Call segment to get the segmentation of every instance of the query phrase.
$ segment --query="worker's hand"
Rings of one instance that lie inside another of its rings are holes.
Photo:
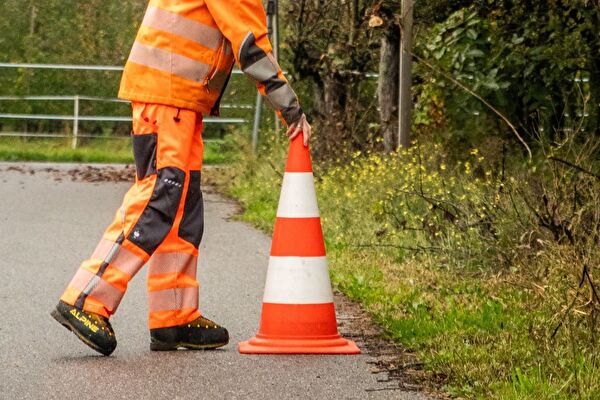
[[[304,145],[308,147],[308,142],[311,136],[312,130],[311,126],[308,122],[305,114],[302,114],[301,118],[296,122],[290,125],[289,125],[288,129],[286,133],[291,141],[293,139],[297,136],[302,132],[304,133]]]

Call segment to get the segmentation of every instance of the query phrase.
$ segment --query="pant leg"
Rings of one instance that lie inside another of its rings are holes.
[[[203,229],[203,202],[200,184],[203,151],[202,132],[202,117],[198,115],[196,121],[196,125],[186,171],[186,182],[182,199],[172,228],[166,238],[149,260],[148,271],[149,329],[162,328],[184,324],[195,320],[201,315],[198,309],[199,285],[196,279],[198,256],[198,247],[202,237]]]
[[[189,156],[196,127],[196,112],[162,105],[133,103],[133,147],[136,166],[136,182],[125,196],[123,203],[111,225],[107,229],[92,256],[83,262],[61,297],[62,301],[88,311],[108,317],[115,312],[127,288],[128,283],[150,258],[171,230],[182,202],[184,189],[187,184]]]

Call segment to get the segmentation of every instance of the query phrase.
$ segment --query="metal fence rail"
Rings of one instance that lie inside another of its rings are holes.
[[[129,103],[128,101],[114,98],[97,97],[80,95],[10,96],[0,96],[0,102],[5,101],[68,101],[73,103],[73,115],[0,113],[0,119],[35,120],[50,120],[73,121],[72,135],[43,133],[9,132],[0,132],[0,136],[23,137],[72,137],[72,147],[76,148],[78,144],[78,138],[89,137],[100,137],[93,135],[87,135],[79,133],[79,121],[114,122],[130,122],[132,117],[122,116],[80,116],[80,101],[90,101],[124,103]],[[0,62],[0,68],[24,69],[60,70],[83,71],[99,71],[120,72],[124,71],[124,66],[90,65],[55,64],[21,63],[10,63]],[[222,104],[221,109],[239,109],[254,110],[253,147],[256,150],[261,119],[262,97],[258,93],[256,104]],[[213,124],[243,124],[249,121],[243,118],[206,118],[203,122]],[[366,73],[367,78],[376,78],[379,74],[373,73]],[[243,75],[242,71],[236,68],[231,72],[236,75]],[[115,137],[105,137],[110,140]]]
[[[73,102],[73,115],[35,114],[5,113],[0,113],[0,119],[73,121],[72,135],[43,133],[9,132],[0,132],[0,137],[72,137],[71,148],[78,148],[78,138],[89,137],[99,137],[92,135],[86,135],[79,133],[79,121],[108,122],[131,122],[132,118],[128,116],[107,116],[103,115],[85,116],[80,115],[80,101],[87,101],[129,103],[129,101],[113,98],[76,95],[30,96],[0,96],[0,101],[50,101],[54,102],[65,101]],[[48,69],[61,70],[92,71],[109,71],[120,72],[125,68],[120,66],[85,65],[55,64],[11,63],[0,63],[0,68]],[[212,124],[243,124],[249,122],[243,118],[222,118],[205,118],[202,122]],[[244,109],[251,110],[255,108],[252,104],[222,104],[221,109]],[[231,73],[237,75],[244,74],[239,69],[234,69]]]
[[[133,117],[127,116],[83,116],[79,114],[81,100],[88,101],[95,101],[125,103],[130,103],[129,101],[113,98],[108,98],[88,96],[0,96],[0,101],[73,101],[73,115],[31,114],[5,113],[0,113],[0,119],[37,120],[48,120],[69,121],[73,121],[72,135],[66,135],[42,133],[22,133],[12,132],[4,133],[0,132],[0,137],[71,137],[71,148],[76,149],[78,145],[79,138],[90,137],[99,137],[92,135],[83,135],[79,133],[79,121],[107,122],[131,122]],[[204,118],[202,122],[210,124],[242,124],[248,121],[242,118]],[[253,109],[253,106],[244,104],[224,104],[221,108],[236,109]]]
[[[0,63],[0,68],[12,68],[41,69],[50,69],[69,70],[92,71],[109,71],[122,72],[125,68],[122,66],[113,66],[91,65],[82,65],[60,64],[47,64],[25,63]],[[235,69],[231,73],[239,75],[244,73],[238,69]]]

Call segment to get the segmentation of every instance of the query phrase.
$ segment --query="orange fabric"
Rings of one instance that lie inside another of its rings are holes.
[[[193,111],[157,104],[133,103],[133,136],[148,135],[156,136],[155,171],[144,177],[136,177],[135,183],[126,194],[122,205],[117,212],[113,222],[106,230],[103,239],[109,242],[104,244],[105,248],[111,247],[105,259],[91,258],[82,262],[80,268],[89,271],[81,276],[86,280],[81,284],[82,279],[75,278],[63,293],[61,300],[73,306],[83,299],[83,310],[109,317],[116,311],[98,299],[108,299],[113,304],[118,304],[133,276],[120,270],[109,262],[118,260],[118,251],[125,248],[128,252],[128,271],[136,272],[156,253],[180,253],[194,256],[198,256],[198,248],[193,244],[179,237],[179,230],[184,214],[185,203],[190,180],[190,171],[200,171],[202,166],[203,146],[202,136],[203,124],[201,115]],[[176,207],[176,214],[170,229],[154,253],[150,254],[130,240],[131,235],[154,196],[158,196],[156,191],[158,170],[175,168],[185,172],[185,180],[182,184],[180,202],[169,207]],[[174,273],[148,276],[148,291],[177,289],[178,288],[198,288],[195,270],[186,274],[182,273]],[[201,315],[198,309],[180,308],[173,302],[173,309],[149,314],[149,324],[151,328],[174,326],[192,321]],[[93,279],[99,279],[110,286],[87,283],[90,272]],[[83,293],[85,287],[90,293]],[[139,259],[139,267],[134,263]],[[103,286],[105,291],[99,292]]]
[[[170,273],[172,274],[149,275],[148,284],[148,290],[149,292],[162,290],[175,288],[198,287],[198,283],[195,276],[190,276],[185,274],[177,273]]]
[[[125,66],[119,93],[120,98],[132,101],[163,104],[188,109],[205,114],[218,115],[218,101],[224,89],[225,79],[219,79],[219,74],[229,75],[234,62],[240,63],[239,54],[244,40],[251,32],[254,36],[256,45],[272,57],[272,47],[268,38],[267,19],[261,0],[151,0],[144,20],[139,30],[130,56]],[[150,49],[160,49],[164,54],[149,53],[144,58],[135,52],[139,44]],[[256,82],[257,87],[263,96],[266,94],[264,83]],[[191,32],[177,26],[191,25],[198,31]],[[193,66],[181,71],[176,70],[183,62]],[[288,82],[278,65],[278,77],[283,81]],[[204,66],[196,72],[188,73],[199,65]],[[219,39],[216,47],[214,34]],[[211,80],[219,82],[213,85],[209,84]],[[280,110],[276,110],[285,123]],[[161,24],[161,19],[170,21]]]
[[[163,328],[185,324],[195,320],[201,316],[200,312],[194,308],[184,308],[179,310],[157,312],[155,313],[151,313],[149,317],[149,329],[156,329]]]

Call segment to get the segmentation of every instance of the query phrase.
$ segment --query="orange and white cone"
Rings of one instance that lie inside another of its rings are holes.
[[[359,354],[360,350],[353,341],[345,339],[338,333],[331,286],[317,200],[314,185],[312,167],[309,150],[303,144],[302,134],[297,136],[291,143],[283,181],[273,236],[265,288],[259,332],[254,338],[238,344],[240,354]]]

